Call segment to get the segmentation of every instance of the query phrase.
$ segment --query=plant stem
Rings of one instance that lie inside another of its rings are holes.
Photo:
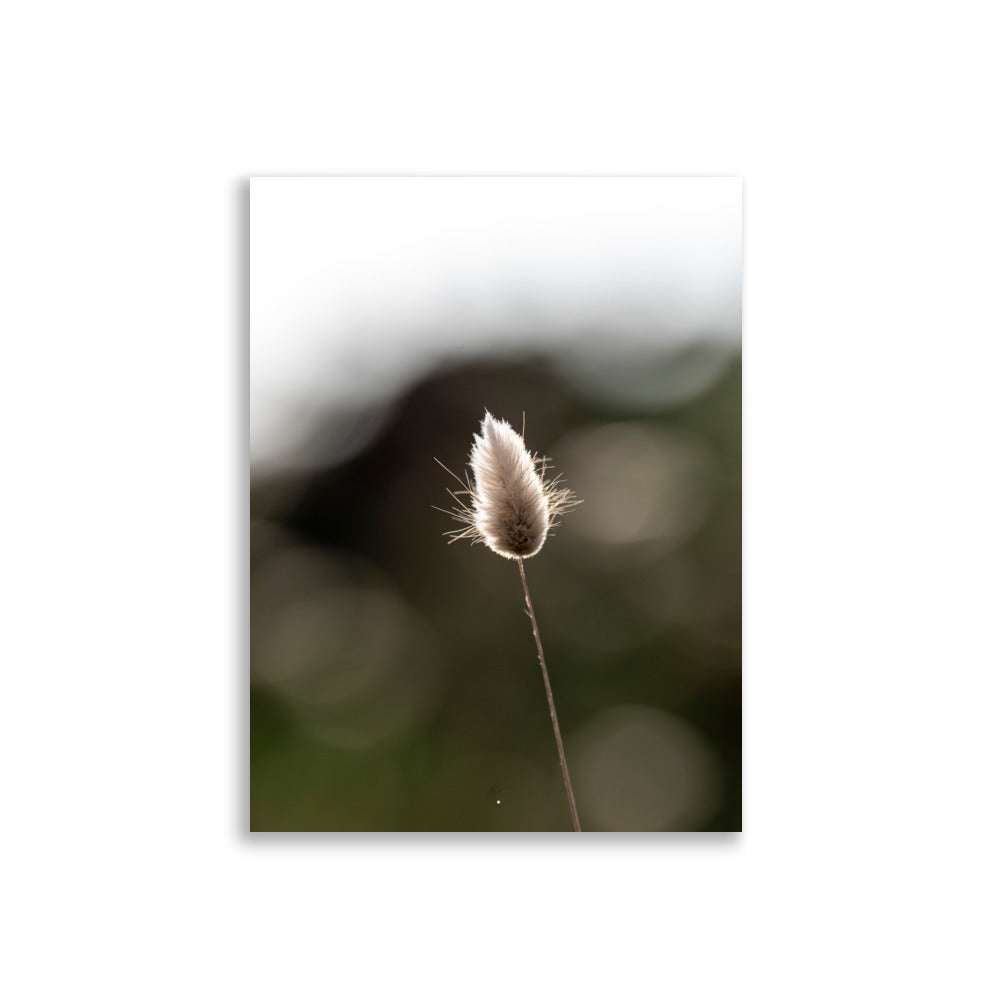
[[[529,616],[531,620],[548,701],[564,781],[575,832],[581,832],[581,829],[571,785],[551,687],[547,670],[537,622],[529,592],[522,559],[517,558]]]

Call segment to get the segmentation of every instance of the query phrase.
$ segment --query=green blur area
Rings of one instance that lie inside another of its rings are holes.
[[[546,454],[582,501],[526,565],[582,824],[586,831],[733,831],[741,829],[741,375],[739,359],[694,351],[623,368],[554,363],[545,358],[479,362],[438,370],[372,416],[318,420],[313,436],[325,458],[310,466],[251,478],[250,573],[249,825],[252,831],[563,831],[571,828],[544,688],[516,564],[465,540],[449,545],[443,533],[457,526],[433,507],[451,507],[454,482],[434,461],[435,456],[461,475],[484,408],[520,427],[524,412],[528,448]]]

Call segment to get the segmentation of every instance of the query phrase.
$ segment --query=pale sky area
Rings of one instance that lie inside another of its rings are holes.
[[[250,464],[281,465],[316,412],[388,398],[440,360],[530,349],[565,355],[596,349],[588,334],[608,340],[603,347],[640,353],[705,337],[738,348],[740,329],[741,259],[741,182],[739,178],[350,177],[346,178],[256,178],[250,189]]]

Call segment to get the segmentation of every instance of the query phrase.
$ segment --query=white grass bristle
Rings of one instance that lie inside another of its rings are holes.
[[[473,479],[465,482],[466,489],[449,493],[459,506],[450,512],[465,528],[450,533],[453,541],[464,538],[483,543],[500,556],[514,559],[531,557],[540,550],[552,528],[557,524],[556,516],[579,503],[569,489],[558,489],[559,478],[547,481],[548,460],[528,452],[523,439],[507,421],[496,418],[487,411],[481,424],[480,433],[475,435],[469,461]],[[470,498],[469,505],[459,498],[464,495]]]

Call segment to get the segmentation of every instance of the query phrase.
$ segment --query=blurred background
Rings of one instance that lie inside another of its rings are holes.
[[[587,831],[732,831],[741,829],[741,184],[734,178],[366,178],[254,178],[250,188],[250,572],[249,825],[253,831],[562,831],[571,827],[540,669],[516,565],[466,541],[447,544],[450,479],[433,458],[462,475],[485,408],[520,429],[524,415],[528,448],[548,456],[582,502],[526,564],[581,820]]]

